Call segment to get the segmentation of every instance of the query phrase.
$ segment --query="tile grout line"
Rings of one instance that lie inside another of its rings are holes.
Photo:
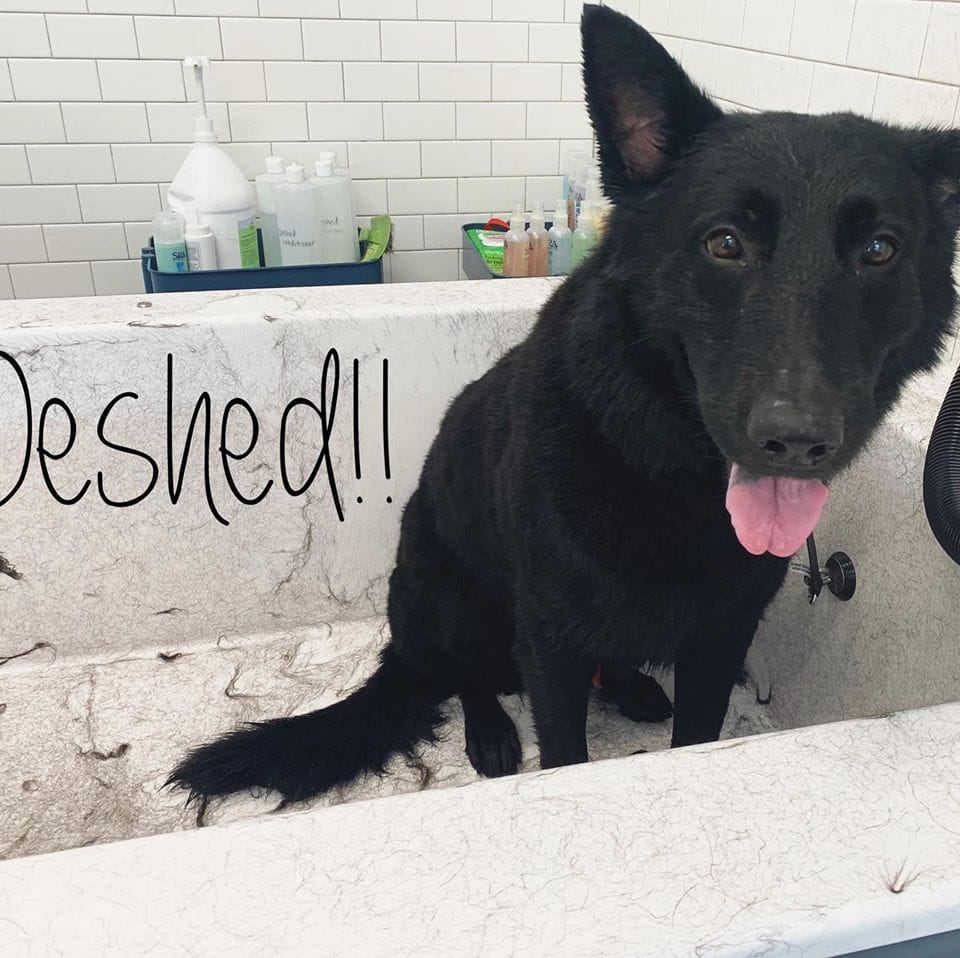
[[[923,66],[923,62],[927,43],[930,33],[930,21],[932,17],[933,6],[929,3],[928,7],[926,25],[925,23],[924,39],[922,44],[916,72],[913,76],[918,79]]]
[[[848,34],[846,51],[844,58],[844,65],[849,65],[850,52],[855,31],[855,25],[857,21],[857,14],[859,7],[859,0],[855,0],[853,14],[851,18],[849,34]]]
[[[762,50],[713,41],[698,41],[720,48],[771,57],[778,57],[804,63],[840,68],[858,72],[881,76],[887,76],[940,86],[956,87],[960,86],[960,79],[955,83],[948,81],[931,79],[926,77],[886,71],[881,68],[866,67],[853,65],[845,62],[841,63],[833,60],[821,60],[793,54],[781,54],[766,50]],[[660,33],[662,37],[683,42],[696,42],[692,38]]]
[[[13,97],[13,102],[19,101],[19,98],[14,87],[12,71],[12,67],[10,63],[10,58],[6,58],[4,62],[5,64],[5,69],[10,85],[11,93]]]
[[[143,59],[140,48],[139,35],[137,28],[137,18],[134,16],[130,16],[129,18],[133,27],[133,31],[138,60]]]
[[[798,5],[804,0],[794,0],[788,37],[786,58],[791,59],[790,52],[793,36],[794,27],[796,20]],[[803,108],[804,113],[808,111],[812,92],[813,76],[815,68],[815,65],[810,71]]]

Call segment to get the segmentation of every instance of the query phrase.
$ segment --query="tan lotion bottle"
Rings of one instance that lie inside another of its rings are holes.
[[[548,255],[549,245],[542,203],[538,203],[531,215],[531,224],[527,232],[529,240],[528,276],[535,277],[548,276]]]
[[[525,228],[525,219],[522,213],[515,211],[510,220],[510,230],[504,235],[504,248],[503,275],[510,277],[526,277],[528,273],[528,262],[529,238]]]

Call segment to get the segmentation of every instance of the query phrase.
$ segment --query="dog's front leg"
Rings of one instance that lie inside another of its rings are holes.
[[[547,627],[530,617],[524,617],[525,621],[518,630],[517,659],[531,706],[540,752],[540,766],[545,769],[588,761],[586,741],[586,720],[589,692],[595,665],[565,653],[555,635],[551,635]]]
[[[691,637],[680,650],[675,669],[674,716],[672,747],[677,747],[714,741],[718,739],[726,714],[733,685],[740,671],[759,622],[758,616],[727,630],[721,631],[711,638]]]

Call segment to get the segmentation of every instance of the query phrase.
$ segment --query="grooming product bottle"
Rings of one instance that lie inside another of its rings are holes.
[[[316,211],[320,241],[320,263],[340,263],[357,262],[360,256],[358,232],[356,226],[350,179],[335,172],[336,155],[332,152],[323,152],[315,162],[315,173],[309,181],[316,191]]]
[[[596,236],[593,224],[593,210],[589,203],[584,202],[581,207],[576,230],[572,233],[572,246],[571,267],[575,269],[592,251],[596,244]]]
[[[201,224],[194,218],[193,222],[188,222],[184,231],[184,235],[189,271],[201,271],[216,270],[218,265],[215,236],[211,228]]]
[[[277,220],[281,251],[281,261],[283,266],[316,264],[320,262],[320,237],[317,210],[317,189],[314,184],[306,181],[303,166],[295,163],[285,169],[285,181],[276,186]]]
[[[510,230],[504,235],[504,246],[503,275],[510,277],[526,277],[528,273],[529,250],[530,240],[525,227],[525,217],[518,207],[510,219]]]
[[[168,190],[169,207],[191,219],[195,213],[199,222],[210,227],[215,238],[219,268],[259,267],[259,249],[257,239],[255,194],[246,176],[233,160],[218,146],[212,120],[207,114],[203,80],[203,69],[210,64],[206,57],[188,57],[185,62],[194,69],[198,92],[200,113],[196,121],[193,145]]]
[[[184,236],[184,218],[180,213],[173,211],[161,211],[153,219],[153,232],[154,246],[158,271],[169,273],[186,272],[188,268],[187,253]]]
[[[610,210],[610,204],[603,192],[600,174],[598,167],[593,167],[588,177],[585,194],[585,200],[591,207],[593,218],[593,227],[597,240],[601,239],[605,232],[607,220]]]
[[[552,276],[563,276],[569,273],[571,264],[572,242],[572,233],[567,224],[567,200],[561,197],[557,201],[552,225],[547,235],[548,241],[548,274]]]
[[[277,156],[268,156],[265,162],[265,172],[260,173],[255,180],[256,193],[260,214],[260,222],[265,266],[270,267],[281,266],[281,253],[277,222],[276,187],[285,180],[284,162],[282,158]]]
[[[548,276],[548,237],[542,203],[537,203],[531,215],[531,223],[527,233],[529,240],[528,267],[527,275],[533,277]]]
[[[572,230],[578,224],[582,206],[586,198],[586,186],[590,171],[591,164],[584,154],[579,154],[575,173],[571,186],[574,208],[574,224],[567,223]]]
[[[567,212],[567,226],[572,231],[576,225],[577,208],[574,187],[577,174],[581,167],[588,163],[588,156],[581,150],[571,150],[565,154],[563,178],[563,195]]]

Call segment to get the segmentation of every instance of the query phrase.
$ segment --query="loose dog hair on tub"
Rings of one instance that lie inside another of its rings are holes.
[[[461,698],[468,760],[485,777],[514,773],[521,758],[516,732],[497,695],[524,690],[530,700],[543,768],[587,761],[585,726],[589,691],[598,665],[606,692],[631,719],[665,719],[671,706],[657,684],[637,670],[646,664],[675,666],[673,746],[707,742],[718,737],[734,683],[763,612],[783,583],[790,556],[811,532],[825,503],[827,482],[853,461],[911,376],[934,365],[950,326],[955,297],[951,271],[958,220],[960,133],[899,128],[851,115],[723,114],[651,35],[622,14],[588,4],[582,18],[584,80],[605,190],[614,205],[602,242],[546,303],[530,335],[455,399],[428,454],[418,486],[405,507],[388,605],[391,638],[370,681],[341,702],[308,714],[247,725],[189,753],[169,779],[199,798],[260,786],[301,801],[348,782],[436,739],[446,699]]]

